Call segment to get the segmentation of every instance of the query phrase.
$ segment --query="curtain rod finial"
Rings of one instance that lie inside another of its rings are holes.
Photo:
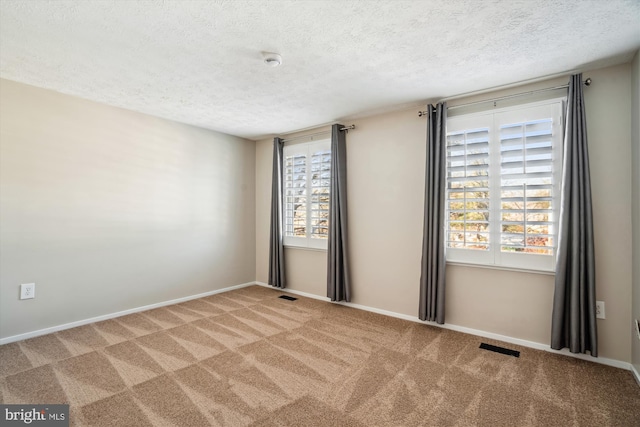
[[[587,78],[584,83],[586,86],[590,86],[592,82],[592,79],[591,78]]]

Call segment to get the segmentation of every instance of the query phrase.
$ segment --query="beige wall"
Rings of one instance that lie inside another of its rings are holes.
[[[632,163],[633,167],[632,190],[633,209],[632,213],[633,233],[633,286],[632,309],[632,321],[636,319],[640,320],[640,51],[638,51],[635,56],[632,67],[632,100],[631,119],[632,127]],[[640,373],[640,340],[633,326],[632,331],[632,363],[634,364],[636,371]]]
[[[255,277],[255,146],[254,142],[76,98],[2,79],[0,85],[0,337],[6,337],[106,314],[253,281]],[[36,282],[36,299],[18,301],[20,283]]]
[[[596,261],[596,298],[606,302],[606,320],[598,320],[598,333],[600,356],[630,362],[631,350],[628,338],[630,311],[632,259],[631,222],[631,118],[629,112],[631,104],[630,63],[621,66],[585,73],[594,79],[594,84],[585,90],[593,203]]]
[[[348,183],[350,256],[352,265],[353,303],[417,317],[418,304],[425,163],[425,120],[417,117],[417,108],[345,122],[357,126],[348,136]],[[630,64],[586,72],[595,84],[585,89],[594,204],[596,250],[597,298],[606,302],[607,320],[598,320],[600,356],[629,362],[631,353],[628,336],[631,290],[631,229],[630,86]],[[553,293],[553,276],[549,275],[449,265],[447,269],[447,323],[545,344],[549,344],[551,308]],[[257,281],[266,282],[268,271],[268,233],[271,162],[271,140],[257,142],[256,155],[256,224],[257,230],[256,267]],[[286,249],[289,288],[325,296],[326,253]],[[449,105],[566,83],[568,79],[562,78],[476,97],[452,101]]]

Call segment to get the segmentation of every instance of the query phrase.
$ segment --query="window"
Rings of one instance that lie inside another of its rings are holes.
[[[448,118],[447,129],[446,251],[448,261],[492,265],[504,267],[552,271],[555,266],[555,255],[562,159],[562,100],[554,100],[482,113],[456,116]]]
[[[284,159],[284,243],[288,246],[292,246],[322,249],[327,249],[329,210],[330,184],[330,165],[331,161],[330,140],[325,140],[314,142],[285,146],[283,151]]]

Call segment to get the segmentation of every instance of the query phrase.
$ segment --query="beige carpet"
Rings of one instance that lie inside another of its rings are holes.
[[[305,298],[294,301],[279,299],[279,291],[255,286],[0,346],[0,402],[5,403],[70,403],[71,425],[88,426],[437,426],[640,426],[640,389],[628,371],[481,338]],[[482,341],[522,351],[519,359],[477,348]]]

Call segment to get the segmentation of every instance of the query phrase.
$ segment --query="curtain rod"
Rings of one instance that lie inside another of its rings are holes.
[[[283,141],[284,143],[299,139],[308,138],[321,135],[327,134],[331,132],[330,130],[325,130],[327,131],[323,131],[310,134],[303,135],[285,139]],[[340,128],[340,131],[346,131],[355,129],[355,125],[351,125]]]
[[[525,92],[493,98],[485,100],[478,101],[447,107],[447,110],[449,110],[481,104],[485,103],[494,102],[538,93],[568,88],[568,84],[564,85],[541,89]],[[588,78],[582,83],[587,86],[590,86],[592,82],[592,78]],[[417,116],[422,117],[427,115],[428,111],[419,111]]]

